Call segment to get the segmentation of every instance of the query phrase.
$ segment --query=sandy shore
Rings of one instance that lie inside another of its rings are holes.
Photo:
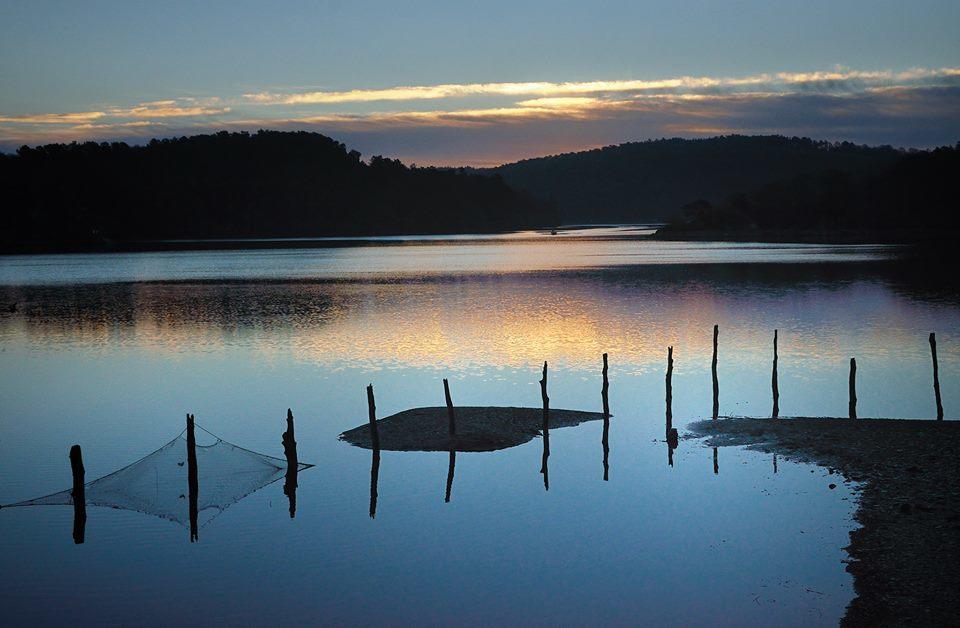
[[[427,407],[407,410],[377,421],[381,449],[399,451],[490,451],[521,445],[541,434],[542,424],[542,409],[514,407],[455,407],[457,435],[450,437],[448,430],[447,407]],[[550,430],[574,426],[589,420],[602,420],[603,413],[550,409]],[[369,425],[365,423],[340,435],[340,439],[363,448],[372,448]]]
[[[863,526],[851,533],[851,544],[846,549],[851,558],[846,570],[853,574],[857,597],[850,603],[842,623],[847,626],[935,626],[956,625],[960,595],[960,422],[921,420],[858,420],[827,418],[800,418],[792,419],[729,419],[697,422],[687,427],[696,436],[706,436],[710,446],[741,445],[803,461],[812,462],[834,469],[848,479],[863,483],[855,519]]]

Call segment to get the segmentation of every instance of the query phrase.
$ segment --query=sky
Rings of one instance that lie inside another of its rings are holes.
[[[251,2],[23,1],[0,0],[0,150],[12,151],[21,145],[80,140],[143,142],[149,139],[224,130],[293,129],[322,132],[367,155],[380,154],[423,165],[492,165],[523,158],[659,137],[700,137],[732,133],[770,133],[920,148],[960,141],[960,1],[814,0],[782,2],[777,0],[587,2],[500,0],[481,2]]]

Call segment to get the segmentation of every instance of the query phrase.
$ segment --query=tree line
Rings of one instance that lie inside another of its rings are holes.
[[[660,236],[667,237],[696,233],[739,232],[743,233],[800,232],[820,233],[867,232],[877,239],[892,241],[950,237],[960,229],[960,217],[957,206],[956,182],[960,173],[960,145],[927,151],[918,151],[902,154],[894,164],[878,172],[858,173],[833,169],[806,174],[767,184],[750,191],[733,194],[716,203],[703,199],[686,204],[681,215],[674,219]]]
[[[223,132],[207,135],[154,140],[143,146],[92,142],[23,147],[13,155],[0,154],[0,185],[4,191],[5,226],[0,237],[0,249],[7,252],[103,249],[161,240],[265,238],[476,232],[554,226],[558,216],[549,204],[511,188],[499,177],[488,177],[457,170],[410,167],[396,160],[374,155],[366,164],[359,153],[318,133],[261,131],[252,134]]]

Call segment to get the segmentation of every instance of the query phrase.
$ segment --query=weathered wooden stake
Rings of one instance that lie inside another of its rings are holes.
[[[668,356],[667,369],[665,378],[666,394],[666,437],[669,440],[672,429],[672,383],[673,361],[673,348],[671,345],[668,349]]]
[[[85,471],[82,459],[82,454],[80,446],[75,444],[71,448],[69,453],[73,482],[71,494],[74,508],[73,539],[75,544],[84,544],[86,515],[85,506]]]
[[[849,391],[849,418],[854,419],[858,418],[856,409],[857,401],[855,381],[856,375],[856,362],[855,358],[850,358]]]
[[[446,483],[445,502],[449,503],[451,500],[452,487],[454,478],[456,459],[456,451],[452,447],[449,452],[449,458],[448,471]]]
[[[603,411],[605,418],[609,417],[610,411],[609,413],[608,391],[609,387],[608,374],[608,354],[604,353],[602,357],[603,361],[602,374],[602,395]]]
[[[196,452],[195,431],[195,419],[193,414],[187,414],[186,422],[187,424],[187,450],[188,472],[189,502],[190,536],[191,543],[198,540],[198,473]]]
[[[547,392],[547,380],[548,366],[545,360],[542,371],[542,379],[539,381],[541,389],[543,412],[543,423],[544,429],[549,429],[549,398]]]
[[[549,437],[549,398],[547,394],[547,380],[548,366],[546,360],[543,365],[542,376],[540,382],[543,407],[543,448],[541,472],[544,477],[544,482],[545,490],[549,490],[548,459],[550,454]]]
[[[773,401],[772,418],[777,419],[779,415],[779,400],[778,377],[778,349],[777,345],[778,339],[778,330],[775,329],[773,348],[772,388]]]
[[[719,389],[717,368],[718,360],[718,325],[715,324],[713,330],[713,344],[712,367],[713,399],[713,403],[712,416],[713,420],[718,419],[719,411]]]
[[[372,383],[367,386],[367,397],[368,403],[370,434],[372,447],[375,451],[379,451],[380,445],[376,415],[376,408]]]
[[[294,518],[296,510],[296,492],[298,484],[298,467],[297,444],[295,439],[294,420],[291,409],[288,409],[287,416],[287,429],[282,435],[282,443],[287,463],[287,470],[285,478],[284,490],[284,494],[288,496],[289,504],[289,512],[290,518]]]
[[[930,333],[929,340],[931,350],[933,366],[933,385],[935,393],[936,406],[937,410],[937,420],[944,420],[944,414],[942,405],[938,371],[938,367],[937,350],[935,333]]]
[[[448,431],[451,436],[456,435],[455,416],[454,410],[449,387],[448,381],[445,377],[443,380],[444,391],[449,423]]]

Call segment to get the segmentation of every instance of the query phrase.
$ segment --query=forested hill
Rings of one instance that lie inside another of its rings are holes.
[[[16,155],[0,155],[0,187],[3,191],[3,229],[0,233],[0,252],[126,248],[136,242],[175,239],[214,239],[465,232],[553,226],[558,218],[546,203],[510,189],[500,178],[432,168],[410,168],[395,160],[373,157],[368,165],[342,144],[317,133],[260,131],[254,134],[227,132],[151,142],[145,146],[129,146],[123,143],[56,144],[20,149]]]
[[[858,175],[832,170],[802,175],[732,195],[718,203],[701,200],[694,201],[685,206],[683,214],[657,233],[658,237],[672,239],[749,239],[754,240],[812,238],[821,240],[866,238],[871,241],[906,242],[910,241],[953,240],[960,231],[960,213],[957,202],[957,182],[960,178],[960,146],[905,154],[892,166],[878,173]]]
[[[835,170],[856,174],[878,171],[891,166],[903,153],[890,147],[871,147],[778,136],[726,136],[707,139],[664,139],[622,144],[599,149],[520,161],[484,171],[501,175],[509,185],[547,200],[555,200],[565,222],[599,222],[608,221],[639,222],[663,220],[671,217],[693,199],[719,201],[732,194],[807,173]]]

